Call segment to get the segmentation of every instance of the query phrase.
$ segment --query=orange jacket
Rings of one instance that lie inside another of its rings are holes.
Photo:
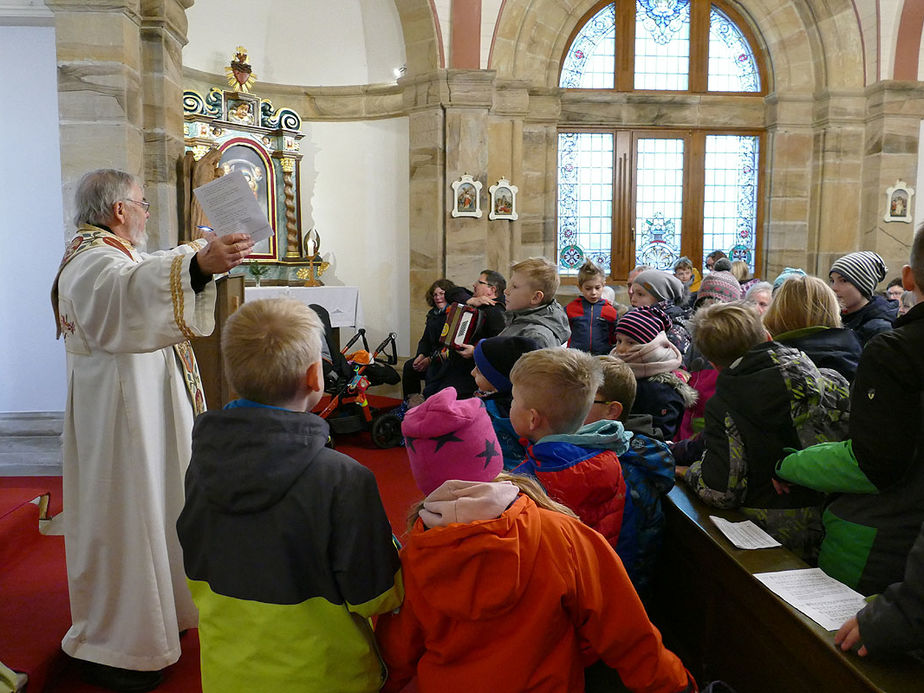
[[[584,651],[592,652],[617,671],[630,690],[668,692],[697,690],[680,660],[662,645],[660,634],[650,622],[617,555],[601,535],[571,517],[538,508],[532,500],[522,495],[497,519],[425,529],[419,518],[401,554],[406,594],[401,610],[379,617],[376,634],[390,674],[383,691],[400,691],[416,672],[420,692],[535,691],[565,693],[584,690]]]

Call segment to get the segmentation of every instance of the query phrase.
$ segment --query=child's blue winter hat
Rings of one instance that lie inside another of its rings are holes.
[[[475,345],[474,356],[475,364],[483,376],[500,392],[512,392],[512,386],[509,375],[518,358],[528,352],[539,349],[540,345],[532,339],[520,336],[498,336],[481,340]]]

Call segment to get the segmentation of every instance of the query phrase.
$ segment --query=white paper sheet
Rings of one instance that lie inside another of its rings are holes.
[[[826,574],[819,568],[793,570],[755,574],[754,576],[778,596],[829,631],[836,631],[849,618],[855,615],[866,603],[863,596]]]
[[[713,523],[734,546],[740,549],[757,549],[779,547],[781,544],[750,520],[739,522],[732,522],[717,516],[709,516]]]
[[[238,232],[249,233],[254,243],[271,237],[273,230],[245,178],[240,172],[231,172],[193,190],[214,231],[220,236]]]

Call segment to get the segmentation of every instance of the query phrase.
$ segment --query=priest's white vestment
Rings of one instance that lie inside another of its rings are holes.
[[[158,670],[177,661],[180,655],[179,631],[197,626],[197,614],[187,586],[175,524],[184,503],[184,477],[190,456],[195,398],[201,410],[205,402],[196,391],[199,376],[187,340],[192,336],[211,334],[214,327],[215,283],[210,281],[198,295],[191,287],[189,261],[205,241],[151,254],[140,253],[128,242],[98,227],[82,226],[68,248],[52,292],[59,332],[65,336],[68,388],[63,437],[63,477],[66,555],[72,625],[61,643],[64,651],[73,657],[133,670]]]

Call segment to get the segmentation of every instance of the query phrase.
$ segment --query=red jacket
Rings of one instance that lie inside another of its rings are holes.
[[[592,304],[580,295],[567,305],[565,309],[571,330],[568,346],[597,355],[603,355],[608,354],[615,344],[615,327],[619,319],[618,310],[604,299],[600,299],[597,303]]]
[[[419,518],[401,552],[406,594],[401,610],[380,616],[376,633],[390,675],[383,691],[400,691],[416,672],[421,693],[477,693],[483,691],[521,691],[567,693],[584,690],[584,663],[581,650],[592,651],[617,671],[630,690],[674,692],[696,689],[679,659],[662,645],[660,634],[650,622],[617,555],[603,537],[574,518],[539,508],[523,494],[497,519],[425,529]]]

